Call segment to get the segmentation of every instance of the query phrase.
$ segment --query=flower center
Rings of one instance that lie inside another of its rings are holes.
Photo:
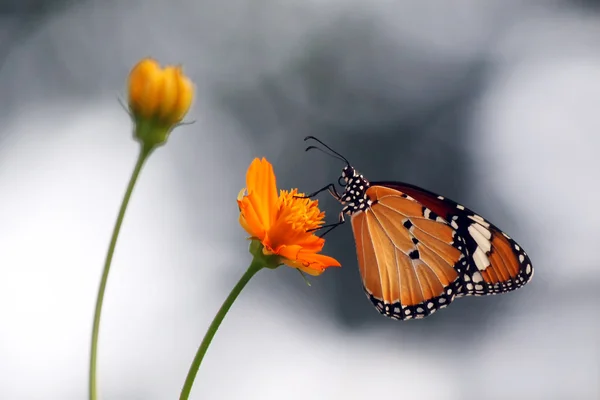
[[[318,200],[312,200],[309,198],[294,197],[297,196],[304,196],[304,193],[298,193],[296,188],[290,191],[280,190],[279,202],[280,218],[283,218],[286,224],[290,226],[292,230],[298,233],[302,233],[319,228],[324,222],[325,213],[320,210],[318,206]]]

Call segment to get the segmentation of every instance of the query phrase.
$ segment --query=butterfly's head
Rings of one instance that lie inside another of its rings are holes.
[[[346,187],[349,182],[352,178],[358,175],[355,168],[350,165],[346,165],[342,170],[341,175],[338,180],[339,185]]]
[[[368,181],[361,175],[355,169],[345,157],[328,146],[320,140],[313,136],[307,136],[304,140],[312,140],[317,142],[329,151],[328,152],[316,146],[312,145],[307,147],[306,151],[316,149],[342,161],[346,164],[343,168],[337,183],[344,188],[343,194],[338,194],[332,184],[323,189],[328,188],[334,197],[344,205],[342,212],[349,214],[364,210],[371,205],[371,201],[367,196],[366,192],[370,185]]]

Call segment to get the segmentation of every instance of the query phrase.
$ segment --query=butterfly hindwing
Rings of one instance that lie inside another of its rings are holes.
[[[458,296],[467,295],[480,295],[497,294],[515,290],[530,281],[533,275],[533,269],[530,259],[520,245],[494,225],[469,209],[449,199],[413,185],[397,182],[372,182],[371,186],[382,186],[402,192],[411,197],[444,219],[456,230],[456,234],[464,240],[465,244],[464,253],[468,261],[465,271],[461,272]]]

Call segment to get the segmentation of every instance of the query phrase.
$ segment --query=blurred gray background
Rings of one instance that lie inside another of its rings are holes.
[[[244,231],[239,227],[235,200],[252,157],[265,156],[274,164],[279,186],[309,192],[337,179],[342,164],[320,153],[304,153],[303,137],[311,133],[327,141],[372,180],[404,180],[460,201],[502,227],[529,252],[537,273],[526,288],[504,296],[460,299],[447,309],[421,321],[396,322],[380,316],[362,293],[350,226],[344,226],[328,236],[326,251],[344,264],[305,284],[297,272],[285,267],[257,274],[229,313],[206,356],[192,394],[192,399],[400,399],[407,400],[600,399],[600,216],[598,212],[600,160],[600,8],[596,1],[488,0],[423,1],[293,0],[173,0],[169,1],[7,0],[0,2],[0,399],[85,399],[92,314],[103,261],[114,220],[137,154],[128,117],[119,105],[128,71],[142,57],[150,55],[164,63],[181,63],[197,85],[197,99],[188,117],[197,123],[177,129],[167,145],[152,155],[136,188],[121,233],[106,294],[99,353],[99,381],[103,399],[175,399],[210,320],[250,261]],[[323,194],[322,204],[333,221],[340,205]]]

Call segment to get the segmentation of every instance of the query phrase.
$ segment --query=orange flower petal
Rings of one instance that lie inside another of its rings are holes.
[[[325,270],[325,268],[318,268],[313,264],[308,264],[308,266],[302,264],[298,262],[289,263],[289,262],[284,260],[284,263],[289,266],[297,269],[303,272],[312,276],[318,276],[322,274]]]
[[[289,260],[290,260],[294,261],[298,259],[298,255],[299,253],[302,249],[302,247],[298,245],[291,245],[287,246],[283,245],[285,246],[280,246],[277,250],[276,254],[277,254]]]
[[[131,71],[129,77],[129,101],[134,110],[146,117],[153,115],[157,108],[160,100],[156,93],[162,82],[163,76],[160,66],[155,60],[147,58],[140,61]]]
[[[309,235],[311,236],[306,236],[297,241],[297,244],[301,246],[305,250],[313,252],[320,252],[323,248],[325,243],[325,239],[319,237],[313,234]]]
[[[263,242],[263,244],[273,250],[274,253],[279,254],[281,249],[285,247],[287,252],[292,251],[298,252],[301,249],[311,252],[320,252],[324,246],[325,240],[313,234],[306,234],[306,236],[295,236],[287,235],[286,239],[288,244],[276,242],[270,238],[278,234],[272,230],[267,232]]]
[[[310,274],[313,270],[322,273],[326,267],[338,267],[342,265],[334,258],[324,255],[309,251],[298,245],[292,245],[290,246],[282,246],[276,254],[277,254],[284,258],[284,262],[288,265],[302,270]]]
[[[240,224],[246,232],[252,237],[255,237],[254,233],[247,222],[243,214],[241,213],[240,212],[239,221]]]
[[[173,109],[177,102],[179,94],[178,91],[178,73],[175,67],[166,67],[162,72],[163,77],[161,86],[158,89],[157,97],[160,101],[158,115],[161,118],[173,118]],[[168,121],[174,123],[178,121]]]
[[[335,267],[341,267],[339,261],[332,257],[317,253],[309,252],[310,251],[301,250],[298,255],[298,260],[307,263],[311,265],[318,264],[324,268]]]
[[[240,223],[245,230],[252,236],[261,239],[265,237],[265,229],[255,209],[251,200],[254,195],[250,195],[245,197],[240,201],[238,201],[238,206],[240,209]],[[244,223],[242,225],[242,219]]]
[[[178,92],[179,94],[177,103],[175,109],[175,118],[179,121],[183,119],[183,118],[190,108],[193,100],[194,92],[194,86],[190,79],[187,78],[183,73],[181,67],[176,67],[177,71],[178,79],[177,78],[178,86]]]
[[[269,230],[276,218],[278,207],[278,195],[276,187],[276,178],[271,164],[264,158],[260,159],[256,158],[252,162],[248,170],[246,178],[246,183],[248,194],[247,198],[249,199],[256,214],[264,230]]]
[[[291,267],[296,268],[312,276],[317,276],[321,274],[329,267],[341,267],[340,263],[335,259],[331,257],[320,254],[301,251],[298,255],[298,259],[292,260],[286,258],[282,259],[285,264]]]

